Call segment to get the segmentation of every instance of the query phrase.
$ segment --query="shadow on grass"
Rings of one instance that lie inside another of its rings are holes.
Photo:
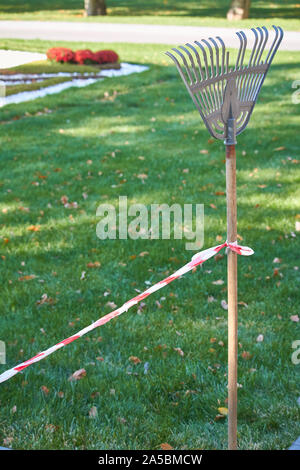
[[[178,16],[182,17],[187,16],[212,17],[225,18],[229,7],[229,0],[220,0],[216,2],[209,0],[200,1],[190,0],[184,2],[181,0],[166,0],[162,2],[161,0],[135,0],[134,2],[129,0],[109,0],[107,4],[109,16]],[[53,0],[50,2],[47,0],[32,0],[28,3],[21,0],[17,0],[12,3],[8,3],[0,5],[0,12],[17,14],[47,11],[56,11],[63,14],[83,11],[83,0]],[[298,4],[289,0],[277,1],[272,2],[262,1],[252,2],[251,13],[251,18],[270,18],[274,17],[279,18],[294,19]]]

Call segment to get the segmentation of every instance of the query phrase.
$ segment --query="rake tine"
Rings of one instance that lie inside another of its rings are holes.
[[[277,27],[273,25],[273,27],[275,31],[275,37],[271,46],[265,62],[268,66],[268,68],[269,68],[274,57],[282,40],[283,36],[283,31],[281,27]],[[255,99],[258,94],[263,83],[266,75],[266,73],[265,73],[258,82],[251,96],[251,99]]]
[[[275,26],[273,24],[273,27],[275,31],[275,37],[272,44],[270,48],[267,56],[265,62],[266,63],[270,64],[272,61],[273,56],[275,53],[277,49],[275,51],[273,55],[272,56],[272,52],[274,48],[274,47],[279,35],[279,29]]]
[[[183,76],[184,76],[183,72],[181,68],[181,66],[179,62],[175,56],[171,53],[168,51],[166,51],[165,54],[173,60],[178,70],[180,71],[180,75]]]
[[[257,32],[255,28],[251,28],[252,33],[253,32],[255,39],[255,40],[251,54],[249,61],[249,66],[251,66],[255,51],[256,51],[258,40],[258,36]]]
[[[237,35],[239,39],[240,43],[238,54],[236,62],[235,69],[236,70],[238,69],[239,63],[240,58],[243,44],[243,39],[240,33],[241,32],[236,32]]]
[[[213,52],[212,48],[210,44],[207,40],[203,39],[202,41],[207,47],[209,51],[210,59],[211,63],[210,67],[211,71],[211,77],[215,76],[214,75],[214,67]]]
[[[216,39],[220,42],[222,49],[222,54],[221,71],[221,77],[224,73],[224,69],[225,53],[226,50],[225,45],[223,41],[220,37],[217,36]],[[224,94],[224,79],[222,79],[222,97]]]
[[[226,54],[226,60],[225,69],[225,73],[228,74],[229,72],[229,51],[227,51]]]
[[[207,55],[205,49],[202,44],[198,41],[195,41],[195,45],[196,43],[200,48],[203,54],[204,61],[206,74],[206,79],[210,78],[209,77],[209,71],[207,59]]]
[[[180,63],[176,57],[171,53],[168,51],[164,53],[169,56],[174,62],[177,68],[182,79],[188,90],[189,90],[189,85],[187,81],[186,76],[182,69],[182,67]]]
[[[264,35],[262,29],[259,27],[257,27],[257,29],[260,35],[259,42],[256,52],[253,64],[254,66],[258,65],[258,61],[259,53],[261,49],[263,43]]]
[[[243,66],[243,63],[246,49],[247,45],[247,38],[244,32],[242,31],[240,31],[241,36],[243,37],[244,43],[240,64],[240,70]]]
[[[247,93],[244,100],[248,100],[252,99],[253,94],[255,91],[263,75],[261,73],[257,72],[255,76],[255,74],[253,74],[249,84]],[[255,63],[257,66],[260,65],[260,61],[266,45],[268,38],[268,32],[266,28],[262,26],[262,30],[261,28],[257,28],[264,39],[261,46],[258,56]]]
[[[187,49],[183,46],[179,46],[180,48],[181,49],[186,53],[190,60],[195,77],[196,81],[195,85],[196,84],[199,84],[201,81],[201,79],[198,72],[192,55],[188,49]],[[206,113],[208,111],[209,113],[209,109],[207,109],[207,106],[203,97],[202,93],[200,91],[200,96],[198,92],[196,92],[196,95],[199,101],[200,104]],[[200,97],[201,95],[201,99]]]
[[[274,41],[269,51],[269,53],[266,59],[266,61],[270,67],[270,63],[271,64],[275,54],[276,53],[281,42],[283,37],[283,31],[281,27],[277,27],[273,25],[273,27],[276,33]],[[278,40],[275,47],[275,43],[277,39],[278,38]],[[274,46],[274,51],[273,49]],[[270,59],[269,57],[270,55]],[[269,58],[269,62],[268,60]]]
[[[196,83],[199,83],[201,80],[198,72],[195,66],[194,60],[192,55],[188,49],[187,49],[183,46],[179,46],[180,49],[184,51],[187,55],[189,57],[190,61],[195,77]]]
[[[219,48],[217,43],[214,38],[210,37],[209,39],[212,43],[215,48],[216,54],[216,63],[215,72],[215,76],[218,76],[220,71],[219,70]]]
[[[255,36],[255,45],[253,49],[253,54],[254,56],[253,63],[254,68],[257,64],[257,60],[263,41],[263,33],[260,27],[256,28],[257,29],[252,28],[252,30]],[[242,101],[246,101],[246,96],[248,95],[253,78],[256,76],[255,72],[251,73],[248,73],[245,77],[243,84],[241,96]],[[259,37],[257,32],[257,31],[259,32]],[[249,62],[249,68],[250,66],[250,60]],[[254,51],[255,51],[255,55],[254,55]],[[252,56],[251,59],[253,58]]]
[[[205,80],[202,68],[201,60],[198,52],[194,46],[189,43],[187,43],[186,46],[190,48],[194,53],[196,57],[200,74],[201,78],[201,80]]]
[[[187,62],[184,54],[182,54],[182,52],[175,48],[172,48],[172,50],[178,54],[181,58],[183,62],[185,68],[187,72],[187,74],[190,80],[190,84],[192,85],[193,84],[193,80],[191,72],[189,66]]]
[[[239,32],[239,33],[243,42],[239,67],[240,72],[243,68],[243,65],[245,54],[246,49],[247,45],[247,38],[244,32],[242,31]],[[243,89],[243,84],[245,80],[245,75],[240,75],[237,79],[237,87],[239,91],[239,97],[241,100],[241,97]]]
[[[169,56],[174,62],[184,83],[195,105],[199,111],[200,114],[203,120],[205,120],[204,114],[198,104],[198,103],[190,89],[190,87],[186,79],[186,77],[182,69],[181,65],[178,60],[173,54],[168,51],[164,53]]]
[[[255,28],[251,28],[252,33],[253,32],[255,39],[254,45],[250,57],[248,66],[250,67],[255,65],[255,60],[256,59],[259,48],[259,47],[257,48],[259,40],[259,37],[256,29]],[[250,78],[251,74],[249,74],[244,80],[244,84],[245,86],[245,82],[249,83]],[[242,94],[244,94],[244,88],[243,86]],[[252,64],[252,60],[254,63],[254,64]],[[253,57],[255,56],[255,58]]]
[[[209,51],[210,59],[211,63],[210,67],[211,73],[211,78],[215,77],[214,76],[214,65],[213,54],[213,50],[210,44],[207,40],[203,39],[202,41],[207,47]],[[212,90],[212,97],[213,95],[215,109],[218,109],[219,105],[217,97],[217,91],[216,93],[215,83],[213,83],[210,87]]]
[[[174,62],[179,72],[181,77],[186,85],[188,85],[185,74],[184,73],[182,69],[181,65],[178,60],[173,54],[168,51],[164,53],[171,58]]]
[[[237,35],[239,39],[240,43],[240,45],[236,62],[235,69],[236,70],[241,69],[239,63],[241,56],[242,50],[244,45],[244,41],[243,37],[240,32],[236,32]],[[241,79],[239,76],[237,79],[237,86],[241,80]],[[239,86],[238,88],[238,93],[240,96],[240,92],[241,93]],[[239,100],[240,99],[242,98],[239,96]]]
[[[204,47],[199,41],[195,41],[195,44],[199,46],[202,52],[204,60],[206,76],[206,80],[210,78],[209,75],[209,68],[208,64],[206,51]],[[210,106],[209,106],[211,110],[214,109],[214,103],[211,92],[210,86],[208,84],[207,88],[209,96],[211,102]]]
[[[210,37],[209,39],[212,43],[215,49],[216,53],[216,60],[215,77],[219,76],[220,75],[219,56],[219,48],[217,43],[214,38]],[[221,108],[222,104],[221,102],[222,100],[222,94],[220,97],[220,82],[218,81],[216,85],[217,87],[217,96],[219,108]]]
[[[221,70],[221,74],[225,73],[224,72],[224,68],[225,52],[225,45],[223,41],[220,37],[217,36],[216,39],[220,42],[222,49],[222,57]]]
[[[267,28],[264,26],[263,25],[262,30],[265,34],[265,38],[257,61],[257,65],[259,65],[261,58],[266,46],[268,39],[269,36]]]
[[[200,82],[204,80],[204,76],[201,61],[200,56],[197,50],[194,46],[189,43],[187,43],[186,46],[190,48],[194,53],[196,57],[200,74],[201,77]],[[203,93],[204,95],[203,97],[201,90],[200,92],[201,98],[202,96],[203,103],[205,107],[205,111],[209,113],[209,100],[205,89],[203,89]]]

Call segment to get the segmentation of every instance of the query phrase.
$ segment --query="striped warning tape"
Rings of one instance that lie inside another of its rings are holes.
[[[240,255],[248,256],[253,254],[254,252],[251,248],[239,245],[235,242],[229,243],[226,241],[225,243],[202,251],[194,255],[191,261],[182,267],[171,275],[155,284],[142,293],[123,304],[121,307],[102,317],[77,333],[61,341],[55,345],[24,362],[6,371],[0,375],[0,383],[9,379],[32,364],[41,360],[56,351],[79,338],[98,327],[103,325],[112,319],[120,315],[153,293],[167,285],[212,257],[221,250],[226,247],[228,247],[233,251]]]

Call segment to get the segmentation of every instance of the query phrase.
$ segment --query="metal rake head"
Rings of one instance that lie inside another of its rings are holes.
[[[273,26],[275,35],[266,49],[269,37],[268,29],[264,26],[250,29],[254,35],[254,42],[248,63],[244,64],[245,53],[247,45],[247,36],[242,30],[236,33],[240,42],[235,65],[230,68],[229,63],[229,54],[223,41],[220,37],[206,39],[172,49],[176,54],[165,52],[174,62],[189,93],[211,135],[215,138],[225,140],[226,145],[235,143],[235,136],[241,133],[246,128],[262,85],[270,65],[283,37],[283,30],[279,27]]]

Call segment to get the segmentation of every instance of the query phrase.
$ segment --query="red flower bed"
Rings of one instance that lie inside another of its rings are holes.
[[[94,53],[90,50],[89,49],[85,50],[77,50],[75,53],[75,62],[82,65],[83,64],[88,64],[95,63]]]
[[[110,63],[114,63],[118,61],[119,57],[118,56],[114,51],[110,50],[102,50],[95,53],[94,52],[95,61],[100,64]]]
[[[114,51],[110,50],[106,50],[98,51],[94,53],[90,49],[82,50],[78,50],[74,52],[70,49],[61,47],[52,48],[47,51],[47,55],[48,59],[58,62],[84,64],[99,64],[114,63],[118,61],[119,57]]]
[[[61,47],[56,47],[58,48],[52,48],[47,51],[47,58],[54,61],[59,62],[73,62],[75,58],[75,56],[74,52],[70,49]]]

